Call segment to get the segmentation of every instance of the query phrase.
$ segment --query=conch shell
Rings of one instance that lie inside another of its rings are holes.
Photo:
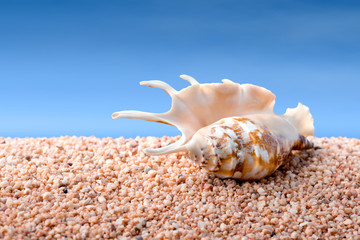
[[[265,88],[249,84],[238,84],[226,79],[222,80],[223,83],[200,84],[193,78],[187,75],[179,76],[192,84],[178,92],[166,83],[161,81],[144,81],[139,84],[164,89],[172,97],[172,107],[167,113],[151,113],[135,111],[123,111],[113,113],[112,118],[131,118],[164,123],[175,126],[181,131],[182,135],[178,141],[170,145],[157,149],[145,149],[144,152],[149,155],[159,155],[180,152],[187,152],[190,158],[203,168],[221,178],[233,178],[241,180],[258,180],[271,174],[287,160],[292,150],[300,150],[313,147],[313,145],[305,136],[314,135],[313,116],[309,113],[309,108],[299,103],[296,108],[288,108],[284,115],[278,115],[273,112],[275,101],[275,95]]]

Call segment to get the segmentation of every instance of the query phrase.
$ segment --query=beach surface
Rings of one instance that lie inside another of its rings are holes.
[[[180,137],[153,137],[129,139],[122,138],[66,137],[53,138],[0,138],[0,239],[7,239],[139,239],[341,239],[359,239],[360,231],[360,139],[339,138],[310,138],[319,146],[314,150],[295,152],[288,162],[270,176],[260,181],[241,182],[230,179],[222,180],[202,170],[181,153],[152,157],[145,155],[142,149],[166,146]]]

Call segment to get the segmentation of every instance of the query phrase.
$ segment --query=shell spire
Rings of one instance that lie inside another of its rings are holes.
[[[285,162],[293,150],[300,150],[313,147],[312,143],[307,140],[305,136],[312,135],[314,131],[313,120],[308,107],[300,104],[295,108],[287,110],[284,115],[278,115],[273,112],[275,101],[275,95],[265,88],[249,84],[239,84],[223,78],[222,83],[201,84],[192,77],[187,75],[180,75],[182,79],[187,81],[192,85],[178,91],[165,82],[155,80],[142,82],[140,84],[162,89],[168,93],[172,100],[171,109],[165,113],[153,113],[134,111],[123,111],[113,113],[112,118],[133,118],[173,125],[181,131],[182,135],[178,141],[170,145],[156,149],[144,149],[145,154],[158,155],[173,153],[182,151],[187,153],[192,160],[203,168],[221,178],[235,178],[241,180],[257,180],[269,175]]]

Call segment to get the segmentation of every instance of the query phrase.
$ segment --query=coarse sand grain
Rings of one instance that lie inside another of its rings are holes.
[[[66,136],[57,138],[0,138],[0,238],[5,239],[106,239],[110,238],[127,239],[340,239],[359,239],[360,231],[360,140],[344,138],[310,138],[317,143],[318,148],[314,150],[299,152],[290,157],[288,163],[281,167],[272,175],[260,181],[240,182],[231,179],[223,180],[208,174],[193,163],[183,154],[172,154],[165,156],[149,157],[142,152],[143,148],[164,146],[175,141],[180,137],[153,137],[129,139],[121,138],[71,137]]]

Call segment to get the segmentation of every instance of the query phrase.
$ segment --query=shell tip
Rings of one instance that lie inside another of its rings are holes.
[[[112,119],[116,119],[118,114],[116,113],[118,112],[114,112],[112,115]]]
[[[187,81],[192,85],[198,85],[199,83],[196,79],[188,75],[184,74],[183,74],[179,76],[181,77],[179,78],[181,78]]]
[[[234,82],[228,79],[222,79],[221,81],[224,83],[234,83]]]

